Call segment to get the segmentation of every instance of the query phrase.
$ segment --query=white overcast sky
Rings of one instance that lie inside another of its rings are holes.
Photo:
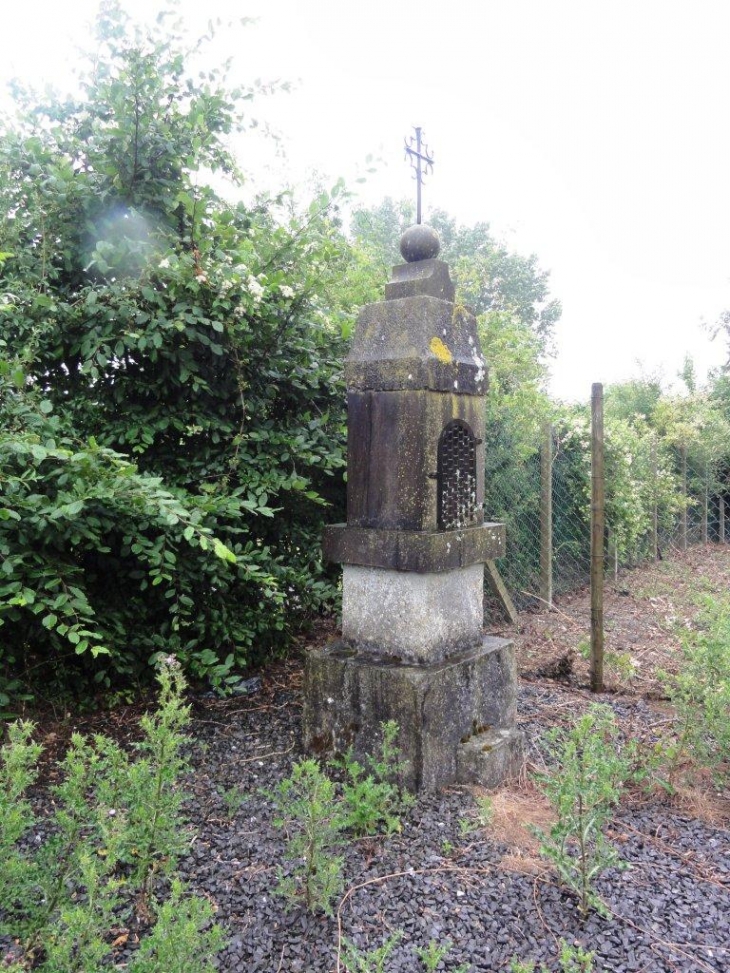
[[[463,222],[487,221],[510,248],[538,255],[541,265],[551,271],[552,293],[564,303],[550,388],[561,398],[588,398],[592,381],[612,382],[659,371],[670,385],[688,352],[694,356],[699,372],[724,364],[728,354],[721,340],[710,343],[701,321],[713,322],[730,301],[730,0],[447,0],[180,0],[193,31],[211,17],[258,17],[256,24],[220,35],[220,51],[233,55],[235,80],[278,79],[295,82],[295,92],[261,100],[253,114],[281,131],[285,160],[252,135],[241,142],[241,164],[262,182],[301,181],[314,170],[333,180],[342,175],[369,205],[387,194],[398,198],[414,191],[401,146],[412,125],[421,125],[437,162],[424,199],[426,221],[429,205],[444,208]],[[0,45],[0,83],[12,76],[66,85],[96,5],[94,0],[26,0],[4,13]],[[362,186],[354,182],[369,154],[381,159],[375,176]],[[156,0],[126,0],[133,15],[146,15],[157,8]]]

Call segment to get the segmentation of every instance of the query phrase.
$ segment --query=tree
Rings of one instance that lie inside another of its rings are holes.
[[[329,604],[336,595],[318,560],[318,537],[327,500],[341,501],[331,475],[343,466],[344,409],[340,370],[344,347],[341,329],[328,318],[324,294],[347,260],[345,246],[332,215],[341,187],[319,195],[299,217],[285,196],[248,207],[227,200],[210,186],[210,174],[239,179],[225,139],[244,124],[240,109],[255,92],[228,89],[223,67],[196,72],[179,34],[164,18],[147,31],[133,26],[115,1],[102,5],[97,24],[97,47],[77,100],[42,99],[16,86],[17,115],[0,125],[0,301],[4,339],[0,417],[15,442],[37,447],[33,492],[50,509],[66,504],[57,543],[46,544],[43,517],[34,536],[21,531],[30,492],[12,449],[0,458],[1,503],[10,513],[0,523],[5,586],[0,591],[5,644],[16,659],[40,655],[41,660],[79,649],[50,603],[52,592],[23,574],[31,543],[39,543],[36,567],[62,578],[68,570],[84,600],[85,641],[108,650],[87,668],[103,681],[115,671],[137,675],[157,653],[178,653],[191,674],[221,682],[252,657],[279,647],[308,614]],[[120,517],[115,494],[100,489],[110,468],[128,484],[129,517]],[[58,446],[96,469],[94,490],[60,456],[38,458]],[[40,609],[16,603],[18,583]],[[151,510],[134,497],[154,493]],[[70,509],[62,489],[76,488]]]
[[[660,379],[656,376],[643,376],[639,378],[607,386],[605,390],[605,408],[607,413],[617,418],[631,422],[642,419],[650,424],[653,419],[656,408],[663,394]]]

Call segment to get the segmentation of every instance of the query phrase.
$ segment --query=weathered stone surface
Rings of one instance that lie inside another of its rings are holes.
[[[456,392],[465,395],[484,395],[487,387],[487,366],[480,348],[475,317],[462,306],[427,295],[390,299],[362,309],[356,325],[352,347],[345,364],[345,377],[348,388],[382,390],[429,388],[436,391]]]
[[[408,263],[393,267],[392,278],[385,288],[385,296],[387,300],[424,295],[434,297],[446,301],[453,302],[455,295],[455,287],[451,280],[448,266],[445,262],[434,259],[425,259],[414,263]]]
[[[435,662],[476,643],[480,638],[483,625],[483,563],[438,574],[420,574],[349,565],[343,567],[342,628],[343,639],[352,642],[363,652],[388,655],[415,662]]]
[[[350,526],[432,531],[438,528],[437,476],[439,438],[445,426],[454,419],[466,424],[477,439],[475,499],[477,524],[483,521],[484,477],[484,443],[485,403],[483,398],[422,390],[400,391],[349,391],[348,396],[348,470],[347,519]]]
[[[304,746],[314,753],[344,753],[351,745],[359,756],[376,752],[382,722],[393,719],[399,724],[398,744],[407,763],[401,782],[412,791],[433,790],[457,781],[457,753],[462,742],[490,728],[509,727],[514,723],[516,704],[516,671],[512,643],[486,636],[476,648],[433,665],[409,665],[376,657],[341,642],[308,649],[305,667],[304,692]]]
[[[440,249],[440,240],[436,231],[426,224],[418,223],[407,228],[401,237],[400,250],[404,259],[410,263],[417,262],[422,263],[438,256]]]
[[[331,525],[325,528],[323,536],[323,557],[331,562],[422,573],[436,573],[470,566],[503,556],[505,549],[505,526],[498,523],[486,523],[479,526],[447,531],[410,531],[355,527],[343,524]]]
[[[507,779],[519,776],[524,764],[524,741],[522,732],[513,727],[492,727],[471,737],[458,745],[456,761],[456,779],[459,784],[479,784],[488,788],[496,788]]]

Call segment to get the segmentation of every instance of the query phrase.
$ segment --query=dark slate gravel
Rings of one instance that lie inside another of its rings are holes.
[[[511,957],[541,961],[556,971],[559,938],[595,951],[595,970],[616,973],[647,971],[730,971],[730,834],[655,803],[620,809],[611,835],[629,868],[604,874],[595,885],[616,918],[607,921],[594,914],[582,923],[572,896],[548,880],[499,868],[504,849],[486,831],[463,833],[461,823],[475,806],[468,790],[454,788],[419,800],[406,816],[402,833],[391,838],[352,841],[345,850],[346,888],[351,890],[341,912],[341,933],[361,948],[370,950],[398,929],[404,934],[389,962],[386,973],[423,973],[414,949],[433,940],[454,943],[441,972],[469,963],[471,973],[508,970]],[[195,837],[181,869],[195,891],[210,897],[231,939],[219,958],[219,970],[252,973],[326,973],[336,970],[338,920],[287,907],[274,892],[277,865],[283,864],[284,835],[272,826],[273,807],[262,791],[273,788],[301,757],[300,698],[291,672],[272,688],[270,680],[256,696],[225,702],[197,701],[189,815]],[[530,741],[529,760],[540,765],[550,758],[541,743],[541,713],[575,715],[576,708],[566,708],[566,695],[537,683],[521,684],[520,719]],[[231,820],[218,790],[240,787],[247,798]],[[607,699],[620,716],[638,717],[645,702],[616,697]]]

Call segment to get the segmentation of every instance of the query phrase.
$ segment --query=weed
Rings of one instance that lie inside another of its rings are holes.
[[[351,973],[385,973],[386,969],[385,964],[402,937],[402,931],[397,931],[386,939],[381,946],[366,953],[361,952],[355,945],[348,940],[344,940],[343,962],[346,968]]]
[[[160,692],[158,708],[151,714],[146,714],[140,721],[145,736],[137,748],[141,756],[130,763],[125,785],[129,804],[127,835],[129,843],[127,850],[133,864],[133,878],[139,885],[143,902],[149,896],[152,877],[156,872],[173,870],[185,845],[185,835],[181,825],[181,808],[185,795],[177,786],[177,781],[188,764],[181,751],[185,740],[183,730],[189,721],[190,708],[183,703],[184,680],[180,665],[174,659],[161,666],[159,672]]]
[[[488,827],[492,822],[494,817],[494,808],[492,798],[488,795],[475,795],[474,799],[476,806],[475,810],[471,811],[470,816],[459,819],[459,824],[460,834],[464,836],[468,835],[482,828]]]
[[[448,857],[452,854],[454,850],[454,846],[452,842],[447,839],[443,839],[441,846],[441,849],[443,856]]]
[[[452,948],[452,943],[448,941],[442,945],[438,945],[434,940],[431,940],[426,947],[416,948],[416,952],[425,972],[426,973],[435,973]],[[452,973],[468,973],[469,966],[465,964],[455,969]]]
[[[84,973],[106,967],[111,949],[107,930],[131,917],[135,892],[144,920],[156,921],[146,948],[150,957],[166,936],[167,908],[177,916],[176,938],[182,943],[185,924],[207,907],[195,900],[181,901],[174,881],[171,901],[155,908],[155,917],[147,914],[146,904],[152,876],[161,868],[171,870],[184,835],[179,809],[177,779],[185,763],[179,755],[187,709],[182,702],[184,683],[175,662],[170,661],[159,670],[160,693],[158,710],[143,719],[145,738],[139,747],[140,757],[134,762],[112,740],[99,735],[88,741],[76,733],[59,767],[61,782],[51,789],[53,815],[42,827],[47,836],[39,843],[26,840],[37,822],[25,792],[35,779],[40,747],[31,740],[33,725],[19,722],[8,727],[8,740],[0,754],[0,934],[12,938],[20,948],[18,969],[32,968],[40,973]],[[197,937],[195,958],[182,967],[165,962],[157,966],[131,966],[135,973],[181,970],[206,972],[222,935],[215,927]]]
[[[223,934],[221,928],[212,924],[213,909],[207,900],[186,896],[184,886],[176,879],[172,884],[171,893],[167,901],[155,905],[156,922],[152,932],[143,943],[130,965],[130,973],[214,973],[215,967],[210,959],[216,955],[223,945]]]
[[[346,779],[342,789],[342,797],[345,807],[345,826],[352,829],[357,835],[374,834],[382,825],[389,834],[401,829],[399,811],[413,799],[398,789],[397,780],[402,766],[399,750],[395,742],[399,728],[395,721],[389,721],[381,724],[382,740],[379,754],[374,757],[367,757],[364,765],[355,759],[350,750],[340,762],[345,769]]]
[[[561,973],[592,973],[593,967],[593,954],[585,951],[579,947],[571,947],[566,941],[560,940],[561,950],[559,958]],[[531,960],[523,961],[513,958],[510,963],[510,973],[536,973],[536,963]],[[539,973],[549,973],[549,968],[541,964]]]
[[[472,833],[478,829],[478,823],[472,818],[464,817],[466,818],[460,818],[458,823],[461,836],[466,836]]]
[[[119,906],[113,874],[120,861],[121,838],[125,825],[125,815],[111,816],[94,798],[106,765],[97,748],[78,734],[74,734],[67,752],[60,764],[62,782],[51,789],[55,809],[50,836],[33,852],[17,844],[11,851],[17,865],[28,870],[16,894],[14,913],[6,912],[8,924],[22,943],[25,956],[32,962],[37,962],[46,954],[51,969],[83,970],[85,963],[102,957],[110,951],[102,939],[106,915]],[[85,889],[85,895],[79,899],[79,889]]]
[[[439,945],[432,939],[426,947],[417,948],[416,952],[421,962],[426,973],[434,973],[441,962],[451,950],[451,943],[447,941],[444,945]]]
[[[637,669],[631,657],[630,653],[618,651],[606,651],[604,654],[604,664],[607,670],[614,673],[621,682],[629,682],[637,675]],[[581,656],[586,660],[590,660],[590,642],[584,639],[579,642],[577,648]]]
[[[491,796],[484,794],[475,796],[475,800],[477,807],[477,818],[481,828],[489,827],[492,823],[494,818],[494,803]]]
[[[238,786],[234,786],[228,789],[223,788],[219,788],[218,793],[226,809],[229,820],[232,820],[243,805],[248,799],[247,794]]]
[[[727,714],[730,710],[730,601],[706,597],[704,601],[704,610],[700,618],[704,630],[687,634],[683,638],[684,665],[676,676],[662,676],[677,713],[678,731],[676,745],[668,747],[671,777],[682,758],[690,757],[712,767],[720,776],[730,773],[730,721]]]
[[[584,950],[579,947],[572,947],[566,942],[561,939],[561,944],[560,963],[561,973],[590,973],[593,969],[593,954]]]
[[[37,777],[36,765],[42,749],[40,745],[32,741],[34,725],[28,722],[17,722],[8,726],[8,741],[0,750],[0,892],[5,911],[13,911],[16,904],[20,907],[26,902],[33,883],[33,877],[24,858],[18,851],[18,845],[33,823],[33,814],[31,806],[24,796]]]
[[[309,759],[295,764],[291,776],[282,781],[271,795],[278,813],[274,823],[278,827],[285,828],[290,835],[285,856],[293,862],[292,875],[285,875],[280,868],[277,892],[291,901],[303,899],[308,909],[313,912],[321,910],[331,915],[333,900],[342,888],[342,858],[331,853],[341,842],[341,832],[344,822],[341,808],[336,800],[335,785],[322,771],[316,761]]]
[[[395,782],[401,766],[399,752],[395,743],[398,726],[392,721],[382,724],[383,739],[378,756],[366,758],[368,770],[349,753],[336,765],[344,767],[347,778],[342,786],[342,797],[338,799],[335,785],[322,771],[316,761],[309,759],[295,764],[292,774],[270,794],[278,814],[274,821],[275,826],[286,828],[290,834],[286,856],[294,863],[288,876],[280,870],[278,892],[292,901],[303,899],[309,911],[330,913],[333,900],[342,887],[342,859],[333,853],[342,842],[342,832],[350,827],[358,835],[375,833],[383,824],[388,833],[401,829],[397,811],[413,799],[400,792]]]
[[[618,864],[618,855],[604,837],[603,831],[630,773],[630,758],[619,754],[617,747],[618,730],[613,712],[607,706],[593,705],[568,732],[555,730],[547,738],[555,748],[558,765],[555,772],[538,776],[538,783],[559,817],[548,833],[534,829],[541,843],[540,851],[556,868],[562,882],[578,894],[580,909],[584,916],[592,906],[602,914],[606,913],[605,907],[592,887],[594,878],[608,867]]]

